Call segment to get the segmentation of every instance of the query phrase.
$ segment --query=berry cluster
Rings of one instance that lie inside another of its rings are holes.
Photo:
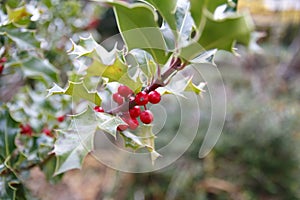
[[[148,93],[144,91],[142,91],[134,95],[134,92],[128,87],[124,85],[120,85],[117,92],[112,95],[112,98],[114,102],[115,102],[120,106],[124,104],[124,103],[128,103],[129,107],[130,108],[120,113],[120,116],[124,122],[126,122],[127,123],[123,125],[119,125],[117,129],[120,131],[123,131],[129,128],[129,129],[134,130],[139,126],[139,124],[138,117],[142,123],[146,124],[150,124],[153,120],[153,115],[151,111],[147,109],[146,105],[149,103],[155,104],[159,103],[161,99],[161,95],[156,91],[155,90]],[[94,110],[97,112],[104,112],[103,108],[99,106],[95,106]],[[145,108],[142,112],[141,107]]]
[[[8,61],[7,60],[6,57],[2,57],[0,60],[0,74],[2,74],[4,67],[4,63]]]

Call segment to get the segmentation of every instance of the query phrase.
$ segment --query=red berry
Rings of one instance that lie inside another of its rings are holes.
[[[0,74],[2,74],[4,67],[4,66],[0,64]]]
[[[153,120],[153,115],[151,111],[147,110],[143,111],[140,115],[140,118],[143,123],[146,124],[150,124]]]
[[[148,95],[149,102],[153,104],[156,104],[160,102],[161,98],[160,92],[159,94],[157,91],[151,91]]]
[[[146,105],[148,102],[148,94],[146,92],[142,91],[138,93],[135,98],[135,101],[137,105]]]
[[[124,100],[122,96],[120,94],[116,93],[114,93],[113,96],[113,100],[120,105],[123,104]]]
[[[137,119],[135,118],[131,118],[126,121],[129,126],[129,127],[131,130],[135,130],[139,125],[139,123]]]
[[[5,57],[3,57],[0,59],[0,63],[3,63],[7,62],[7,58]]]
[[[127,129],[128,127],[127,123],[126,125],[124,124],[121,125],[120,124],[117,128],[118,131],[123,131]]]
[[[49,128],[44,128],[42,132],[46,135],[50,137],[53,137],[53,135],[51,131],[52,130],[47,129]]]
[[[96,112],[104,112],[104,109],[103,108],[99,106],[95,106],[94,109]]]
[[[63,122],[65,119],[65,115],[61,115],[63,116],[58,116],[57,119],[58,122]]]
[[[100,19],[95,18],[97,19],[92,19],[89,23],[85,28],[85,30],[89,30],[97,28],[97,27],[100,23]]]
[[[32,129],[30,125],[28,124],[24,124],[26,125],[21,124],[20,126],[21,130],[21,134],[25,135],[32,136]]]
[[[131,130],[135,130],[139,125],[139,123],[137,119],[135,118],[130,117],[129,115],[125,114],[126,115],[122,116],[123,121],[126,122],[126,123]]]
[[[127,97],[132,94],[133,94],[133,91],[128,87],[124,85],[120,85],[118,88],[118,93],[123,97]]]
[[[139,106],[135,106],[129,110],[129,113],[132,118],[136,118],[140,116],[141,111]]]

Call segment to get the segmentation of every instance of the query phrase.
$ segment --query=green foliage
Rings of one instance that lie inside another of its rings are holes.
[[[179,53],[182,58],[186,60],[193,59],[205,51],[213,49],[220,49],[233,51],[233,45],[237,42],[248,45],[253,25],[248,16],[237,14],[228,8],[221,12],[215,9],[224,4],[227,8],[236,6],[226,5],[227,1],[191,1],[191,6],[189,1],[179,0],[176,6],[176,1],[172,1],[164,4],[160,1],[147,1],[148,4],[134,3],[136,4],[127,4],[120,1],[106,2],[114,6],[119,29],[129,51],[135,48],[139,48],[144,49],[149,52],[157,63],[164,63],[172,52]],[[165,27],[159,27],[158,20],[155,10],[156,8],[163,18]],[[177,48],[168,49],[167,47],[172,39],[174,40],[172,46]],[[196,36],[192,37],[193,28]],[[148,5],[153,3],[152,7]],[[227,30],[226,34],[223,30]],[[214,14],[218,17],[213,16]]]
[[[72,65],[72,61],[65,52],[64,47],[61,49],[57,48],[59,40],[65,36],[68,31],[67,37],[70,37],[77,32],[82,32],[83,27],[65,26],[49,34],[49,27],[59,26],[61,25],[56,23],[62,19],[72,23],[76,19],[82,18],[82,14],[78,12],[81,8],[79,1],[65,2],[57,4],[53,1],[44,0],[39,2],[33,1],[23,1],[13,0],[0,3],[0,58],[4,57],[8,60],[4,63],[4,69],[0,77],[0,117],[0,139],[1,152],[0,159],[1,163],[0,168],[0,199],[32,199],[32,198],[23,184],[31,168],[38,166],[43,170],[46,176],[51,182],[59,180],[61,176],[52,177],[55,171],[56,160],[53,154],[49,153],[53,150],[54,145],[55,129],[62,129],[68,127],[68,122],[58,122],[56,117],[67,114],[70,110],[70,98],[62,96],[57,96],[50,98],[45,98],[47,94],[46,91],[54,82],[60,82],[66,71],[61,71],[62,68],[67,68]],[[32,128],[32,137],[21,132],[20,125],[28,125]],[[64,12],[58,12],[57,8],[64,9]],[[101,99],[98,97],[97,103],[101,104]],[[47,134],[43,131],[47,129],[50,135],[45,135]]]
[[[16,147],[15,142],[14,144],[15,138],[16,136],[19,131],[18,123],[11,117],[7,110],[2,110],[0,114],[0,134],[1,132],[0,137],[1,137],[0,142],[0,147],[1,151],[0,155],[1,161],[3,164],[5,160],[11,156]]]
[[[100,37],[94,33],[87,36],[88,24],[102,9],[89,2],[74,1],[21,1],[13,0],[0,3],[0,57],[7,57],[8,61],[4,63],[4,71],[0,76],[1,88],[0,139],[1,158],[0,199],[25,199],[30,197],[23,185],[23,177],[32,167],[39,166],[49,180],[59,180],[60,176],[53,177],[52,175],[59,175],[71,169],[80,168],[86,155],[94,149],[94,137],[96,133],[108,134],[117,140],[119,134],[123,137],[125,146],[137,152],[146,149],[153,164],[160,155],[155,148],[155,136],[153,132],[153,125],[141,125],[135,130],[118,131],[118,126],[126,123],[121,118],[134,102],[126,97],[124,103],[120,105],[111,104],[111,97],[116,85],[124,84],[134,91],[133,97],[137,92],[160,89],[162,94],[173,94],[182,96],[182,92],[188,91],[200,94],[203,90],[204,84],[195,85],[191,77],[187,77],[180,81],[172,79],[174,75],[191,63],[213,62],[212,58],[217,49],[232,50],[234,43],[239,42],[247,45],[253,27],[247,16],[236,14],[226,1],[194,1],[176,0],[168,1],[148,0],[130,4],[122,1],[103,1],[113,7],[119,30],[125,45],[122,50],[117,50],[117,45],[109,51],[95,41]],[[221,19],[213,17],[214,12],[224,3],[226,7]],[[104,106],[106,113],[95,112],[90,106]],[[30,125],[30,134],[26,134],[20,125]],[[65,51],[71,46],[68,56]],[[206,58],[206,51],[212,52]],[[225,34],[223,30],[229,30]]]

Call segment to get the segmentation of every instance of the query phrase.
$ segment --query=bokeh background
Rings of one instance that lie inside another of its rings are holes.
[[[300,49],[300,0],[239,0],[239,11],[251,13],[257,30],[257,41],[259,46],[248,49],[242,46],[238,46],[238,52],[241,56],[235,56],[227,52],[219,51],[215,61],[222,75],[227,95],[227,113],[224,128],[221,136],[215,147],[208,156],[202,159],[198,159],[198,153],[208,126],[210,118],[210,106],[205,106],[208,102],[208,93],[203,95],[201,106],[201,120],[197,136],[190,147],[182,157],[168,167],[152,173],[134,174],[121,172],[105,166],[91,156],[87,157],[82,170],[73,170],[65,174],[60,183],[49,183],[37,167],[33,169],[30,177],[27,181],[27,185],[37,199],[70,199],[75,200],[112,199],[157,200],[161,199],[174,200],[187,199],[220,200],[228,199],[239,200],[257,199],[266,200],[287,200],[300,199],[300,160],[299,156],[300,138]],[[36,24],[38,30],[37,34],[48,40],[41,43],[47,51],[47,58],[56,66],[60,66],[64,72],[72,69],[72,62],[66,52],[70,46],[69,39],[78,40],[79,36],[86,35],[90,33],[100,42],[117,33],[117,29],[112,10],[99,5],[93,2],[74,0],[70,1],[48,0],[43,0],[45,12],[40,23]],[[168,117],[168,122],[164,127],[157,142],[158,147],[164,141],[164,137],[171,137],[178,129],[179,123],[175,116],[180,115],[173,110],[173,115]],[[62,73],[62,79],[66,81],[67,74]],[[215,85],[221,84],[216,80]]]

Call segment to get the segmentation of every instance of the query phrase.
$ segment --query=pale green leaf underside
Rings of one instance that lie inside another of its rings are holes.
[[[116,138],[117,128],[120,125],[125,124],[123,120],[119,117],[114,116],[106,113],[96,113],[97,117],[97,127],[101,130],[105,132],[110,134],[111,135],[115,138]]]
[[[117,128],[120,124],[124,124],[123,120],[118,117],[104,113],[96,113],[92,108],[88,107],[88,109],[82,113],[72,116],[72,123],[70,127],[66,130],[58,130],[58,137],[55,143],[53,152],[55,153],[57,160],[56,165],[55,174],[59,174],[71,169],[80,168],[84,159],[86,155],[94,149],[94,136],[97,130],[99,129],[116,137],[116,132]]]
[[[151,125],[141,125],[134,134],[128,131],[123,131],[123,135],[126,137],[125,140],[125,145],[132,148],[137,149],[143,148],[147,148],[147,149],[150,153],[152,164],[159,156],[160,158],[160,154],[155,151],[155,140],[156,136],[154,135],[152,130],[153,126]]]

